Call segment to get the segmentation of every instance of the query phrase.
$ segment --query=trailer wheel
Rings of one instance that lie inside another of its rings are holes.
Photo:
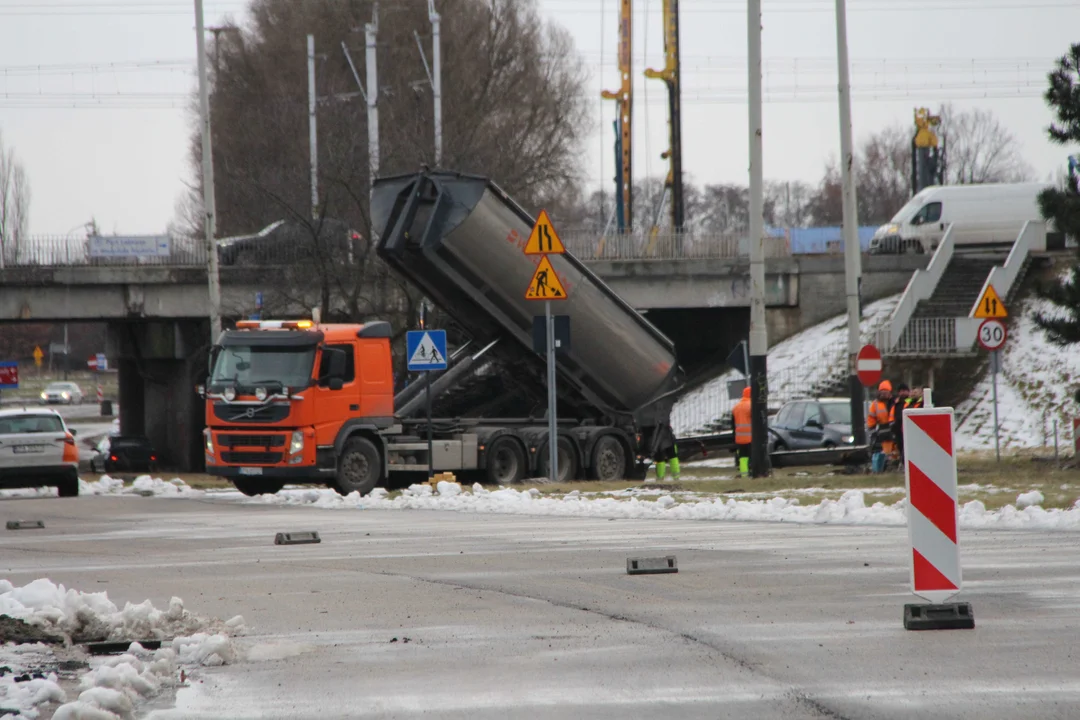
[[[346,441],[338,463],[337,476],[333,486],[340,495],[347,495],[355,491],[364,496],[376,487],[381,477],[381,461],[377,450],[371,441],[361,437],[353,437]]]
[[[263,494],[274,494],[281,490],[284,486],[284,482],[241,478],[236,478],[231,481],[238,491],[247,496],[255,496]]]
[[[578,463],[573,443],[567,438],[561,436],[558,440],[558,455],[557,482],[570,482],[577,478],[578,471]],[[539,469],[544,477],[550,477],[548,454],[548,448],[546,443],[543,448],[543,455],[539,464]]]
[[[615,436],[607,435],[598,440],[593,450],[591,472],[593,479],[601,481],[613,481],[623,479],[626,471],[626,453],[622,443]]]
[[[518,442],[509,437],[501,437],[492,442],[487,451],[486,468],[487,479],[491,484],[508,485],[521,482],[526,472],[526,466],[524,453]]]

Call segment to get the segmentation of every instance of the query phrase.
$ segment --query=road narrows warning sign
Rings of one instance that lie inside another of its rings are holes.
[[[565,253],[565,247],[555,230],[545,209],[541,211],[538,218],[532,229],[524,250],[525,255],[560,254]]]
[[[1008,316],[1006,306],[991,284],[987,284],[975,308],[973,317],[978,318],[1004,318]]]
[[[567,294],[548,258],[544,256],[541,260],[530,282],[524,297],[529,300],[566,300]]]

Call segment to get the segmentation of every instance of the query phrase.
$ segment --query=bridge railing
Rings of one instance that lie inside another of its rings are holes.
[[[154,266],[177,267],[202,267],[206,265],[206,250],[200,241],[191,238],[177,237],[162,238],[164,245],[153,249],[153,253],[145,252],[139,255],[101,254],[94,249],[91,238],[62,236],[38,235],[22,239],[17,245],[4,248],[0,268],[51,268],[89,266]]]
[[[718,259],[748,257],[748,241],[746,233],[719,233],[715,234],[695,233],[613,233],[607,234],[571,232],[559,235],[567,249],[582,261],[601,260],[662,260],[685,259]],[[790,243],[785,236],[768,236],[765,243],[765,257],[770,258],[787,257],[791,255]]]

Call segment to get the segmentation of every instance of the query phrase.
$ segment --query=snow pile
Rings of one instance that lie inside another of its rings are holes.
[[[164,640],[163,647],[151,652],[135,641],[122,656],[92,659],[92,668],[79,679],[79,699],[60,707],[53,716],[56,720],[133,719],[139,703],[160,693],[163,688],[175,686],[181,668],[218,666],[235,662],[239,656],[230,636],[245,629],[242,615],[221,623],[189,614],[180,598],[172,598],[167,609],[157,610],[149,600],[118,609],[104,593],[83,593],[40,578],[24,586],[16,587],[6,580],[0,580],[0,613],[15,617],[76,642],[103,639],[155,638]],[[19,709],[23,718],[38,718],[40,705],[68,700],[54,675],[17,683],[13,678],[27,667],[57,662],[51,647],[39,644],[4,647],[0,662],[18,670],[0,678],[0,706]]]
[[[355,493],[343,497],[331,490],[284,491],[274,495],[265,495],[245,501],[287,505],[306,505],[331,509],[430,510],[501,514],[600,518],[783,522],[808,524],[875,525],[900,526],[906,524],[906,502],[902,500],[892,505],[877,502],[867,507],[863,490],[848,490],[837,500],[825,499],[814,505],[801,505],[799,498],[740,499],[729,497],[686,494],[674,495],[660,491],[654,500],[635,495],[623,500],[608,494],[586,497],[576,491],[561,497],[545,497],[535,488],[521,491],[505,488],[490,491],[476,483],[469,492],[452,482],[434,491],[427,485],[413,485],[392,499],[384,489],[377,489],[365,498]],[[1042,502],[1041,496],[1027,494],[1018,499],[1018,508],[1010,505],[995,511],[988,511],[980,501],[965,503],[960,514],[960,526],[976,528],[1031,528],[1080,530],[1080,503],[1067,510],[1045,510],[1032,502]]]
[[[198,497],[204,495],[204,491],[193,489],[178,477],[167,481],[147,475],[138,476],[129,487],[124,480],[113,478],[107,475],[102,475],[99,480],[92,482],[80,481],[80,494],[89,495],[103,495],[136,494],[146,496],[181,497]]]
[[[847,315],[839,315],[834,318],[803,331],[777,344],[768,351],[768,382],[771,404],[777,405],[818,390],[845,369],[847,334]],[[674,406],[671,416],[671,424],[677,436],[685,436],[705,429],[704,425],[717,420],[729,412],[734,402],[728,400],[727,382],[743,377],[737,371],[731,370],[683,396]],[[900,299],[900,294],[870,304],[865,307],[860,327],[864,336],[876,330],[888,320]]]
[[[58,676],[53,672],[42,678],[33,678],[28,681],[16,682],[14,678],[22,671],[23,667],[18,667],[0,677],[0,708],[21,710],[20,714],[16,716],[32,720],[39,717],[38,707],[48,703],[63,703],[67,696],[58,683]]]
[[[998,376],[998,412],[1002,447],[1050,447],[1054,440],[1054,419],[1058,421],[1059,442],[1066,447],[1071,436],[1069,417],[1076,408],[1072,395],[1080,374],[1080,353],[1074,348],[1063,348],[1052,344],[1034,322],[1034,314],[1039,311],[1053,312],[1055,307],[1039,299],[1030,299],[1020,305],[1015,317],[1010,323],[1008,340],[1003,351],[1002,371]],[[956,408],[957,446],[962,449],[985,449],[994,447],[992,376],[988,368],[970,396]]]
[[[191,614],[184,608],[182,599],[173,596],[166,610],[159,610],[148,600],[138,604],[126,603],[122,610],[108,599],[107,593],[86,593],[58,585],[45,578],[40,578],[24,586],[15,587],[8,581],[0,579],[0,612],[40,627],[47,632],[65,637],[70,642],[86,639],[118,641],[131,638],[159,639],[192,633],[204,629],[210,624],[208,620]]]
[[[1017,507],[1022,509],[1034,506],[1041,506],[1045,499],[1042,493],[1037,490],[1036,490],[1018,495],[1017,500]]]

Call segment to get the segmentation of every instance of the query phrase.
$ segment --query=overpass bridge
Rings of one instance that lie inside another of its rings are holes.
[[[141,257],[98,257],[86,252],[86,240],[44,239],[26,245],[0,267],[0,322],[106,322],[110,331],[108,353],[120,373],[121,431],[147,434],[158,446],[167,463],[181,469],[201,468],[202,405],[191,389],[204,378],[210,329],[205,249],[195,243],[171,242],[167,253]],[[675,342],[681,361],[691,374],[715,367],[749,330],[749,264],[736,237],[666,237],[637,239],[567,238],[565,244],[620,296],[642,312]],[[846,310],[843,254],[791,255],[780,238],[771,238],[766,261],[766,303],[770,342],[777,342]],[[237,319],[256,312],[256,293],[271,294],[282,284],[296,284],[296,270],[317,261],[301,247],[239,246],[222,246],[220,273],[223,317]],[[926,268],[927,255],[864,256],[862,291],[864,303],[902,292],[915,269]],[[319,288],[313,287],[274,307],[276,315],[306,313],[319,302]]]

